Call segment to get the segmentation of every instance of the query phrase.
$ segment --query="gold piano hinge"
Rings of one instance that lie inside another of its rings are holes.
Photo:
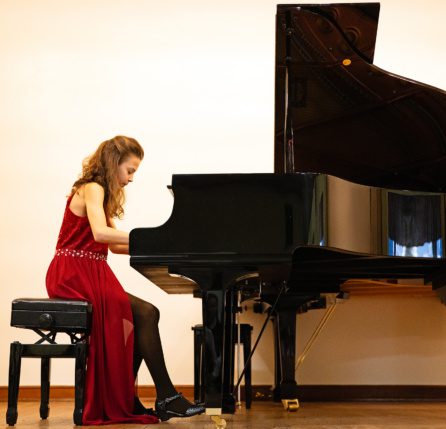
[[[298,399],[282,399],[282,403],[286,411],[292,412],[296,412],[299,408],[299,404]]]

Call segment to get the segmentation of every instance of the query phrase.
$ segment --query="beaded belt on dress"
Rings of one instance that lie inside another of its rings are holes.
[[[102,253],[88,251],[86,250],[68,249],[61,248],[57,249],[56,248],[55,256],[69,256],[78,257],[96,260],[105,261],[107,260],[107,255]]]

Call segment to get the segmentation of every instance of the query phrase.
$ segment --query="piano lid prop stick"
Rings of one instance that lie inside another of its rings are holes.
[[[269,311],[259,334],[253,347],[244,365],[243,371],[238,379],[237,383],[233,390],[232,394],[235,395],[236,390],[238,389],[241,382],[241,380],[245,373],[248,365],[256,349],[265,329],[267,324],[271,317],[271,315],[274,311],[276,307],[279,300],[286,288],[287,283],[283,282],[280,289],[275,301]]]
[[[291,44],[294,31],[292,24],[291,14],[288,10],[285,15],[286,19],[286,41],[285,48],[286,52],[285,57],[285,83],[284,106],[284,111],[285,115],[284,120],[284,173],[291,173],[295,172],[294,163],[294,145],[293,126],[291,116],[289,94],[290,90],[289,83],[289,74],[290,70],[289,67],[291,60]]]
[[[297,360],[295,368],[296,372],[299,367],[303,362],[309,351],[322,330],[326,325],[329,320],[333,314],[338,304],[337,300],[336,302],[329,307],[324,314],[324,315],[318,324],[312,335],[308,341],[304,349]]]

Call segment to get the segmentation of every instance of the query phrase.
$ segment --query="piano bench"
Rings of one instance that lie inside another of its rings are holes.
[[[38,334],[40,338],[33,344],[23,344],[17,341],[11,343],[8,388],[8,406],[6,416],[6,423],[11,426],[15,425],[18,416],[17,407],[19,388],[21,361],[21,357],[41,358],[41,389],[40,418],[47,419],[49,412],[50,370],[50,358],[75,358],[75,407],[73,415],[74,425],[82,425],[82,420],[88,341],[91,325],[92,306],[88,302],[74,300],[52,299],[17,299],[12,302],[11,326],[32,330]],[[56,344],[56,337],[57,333],[66,333],[70,338],[70,344]]]
[[[203,384],[204,374],[204,362],[202,361],[203,333],[203,325],[199,324],[194,326],[191,328],[194,332],[194,398],[195,402],[204,403],[204,388]],[[248,324],[240,324],[240,342],[243,346],[243,362],[246,363],[251,351],[251,338],[252,326]],[[244,387],[246,408],[250,410],[252,401],[251,362],[248,362],[244,376],[245,383]],[[235,325],[233,335],[233,356],[234,352],[237,340],[237,325]]]

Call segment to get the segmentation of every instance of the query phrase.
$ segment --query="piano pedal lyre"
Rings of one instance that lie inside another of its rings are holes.
[[[211,420],[214,422],[217,429],[224,429],[226,426],[226,420],[222,418],[218,415],[211,415]]]
[[[282,403],[286,411],[290,412],[294,412],[298,411],[299,407],[299,404],[298,399],[282,399]]]

